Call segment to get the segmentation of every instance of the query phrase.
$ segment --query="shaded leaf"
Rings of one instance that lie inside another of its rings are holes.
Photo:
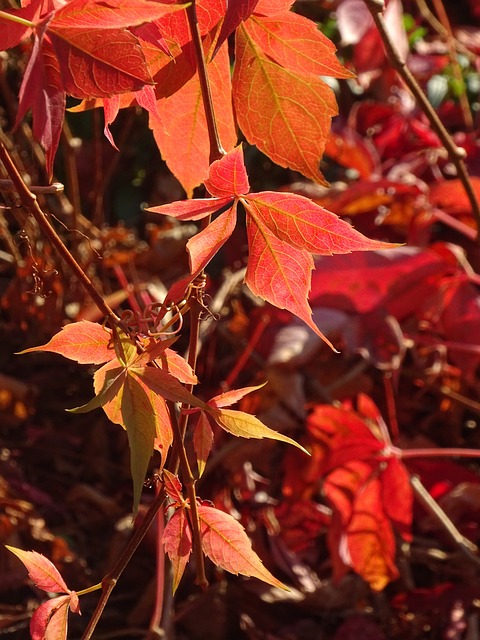
[[[223,43],[235,30],[239,26],[241,22],[247,19],[253,12],[259,0],[227,0],[227,5],[225,14],[216,47],[216,52]]]
[[[389,582],[398,578],[399,573],[395,563],[396,545],[390,521],[386,518],[381,501],[381,482],[376,478],[371,478],[355,496],[352,517],[346,529],[347,549],[344,559],[362,578],[366,580],[375,591],[381,591]]]
[[[64,581],[60,573],[52,562],[43,555],[33,551],[27,551],[6,545],[7,549],[16,555],[21,561],[27,569],[30,579],[35,583],[37,587],[45,591],[55,593],[69,593],[69,590]]]
[[[192,535],[184,508],[180,508],[172,516],[165,527],[163,535],[163,542],[165,550],[171,560],[173,569],[173,592],[175,592],[180,582],[192,551]]]
[[[203,475],[206,467],[206,463],[210,454],[213,445],[214,435],[207,416],[204,412],[200,412],[193,434],[193,441],[194,451],[195,451],[199,477]]]
[[[127,432],[130,450],[130,465],[133,484],[133,509],[134,515],[138,508],[147,470],[154,448],[154,440],[156,436],[156,422],[151,402],[144,389],[133,374],[125,376],[125,382],[121,390],[121,409],[122,421]]]
[[[162,479],[164,483],[165,490],[169,498],[171,499],[175,506],[182,506],[185,501],[182,492],[182,485],[178,477],[170,472],[166,469],[164,469],[162,475]]]
[[[219,199],[215,198],[187,200],[179,201],[168,204],[155,207],[150,207],[145,210],[152,213],[158,213],[164,215],[168,215],[180,220],[198,220],[216,212],[233,201],[233,197]]]
[[[210,223],[206,228],[195,235],[188,241],[187,246],[190,262],[190,269],[192,274],[199,273],[210,261],[218,252],[232,234],[236,225],[237,213],[236,201],[229,210],[223,213]]]
[[[68,629],[68,619],[70,596],[66,595],[51,599],[39,606],[34,613],[30,622],[30,630],[31,640],[66,640]]]
[[[246,576],[255,577],[273,586],[283,589],[288,589],[268,571],[252,548],[251,543],[242,526],[228,514],[211,507],[203,505],[198,505],[198,509],[202,538],[202,547],[205,554],[218,566],[236,575],[240,574]]]
[[[103,407],[114,400],[125,382],[126,376],[125,369],[118,367],[106,370],[103,379],[103,384],[94,397],[87,403],[81,406],[66,410],[76,414],[87,413],[95,409]]]

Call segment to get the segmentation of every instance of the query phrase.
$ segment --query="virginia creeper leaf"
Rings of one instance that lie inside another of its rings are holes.
[[[223,43],[235,30],[239,26],[241,22],[246,20],[254,11],[259,0],[227,0],[227,5],[225,15],[217,42],[215,51],[217,51]]]
[[[291,168],[318,182],[326,183],[319,169],[319,164],[330,129],[331,119],[338,112],[333,92],[320,78],[312,74],[294,72],[284,68],[265,56],[249,31],[247,21],[237,30],[236,43],[236,54],[233,81],[234,101],[238,123],[248,141],[256,146],[280,166]]]
[[[210,148],[208,128],[201,92],[201,87],[197,72],[186,83],[173,94],[158,101],[158,108],[162,126],[150,121],[157,144],[169,168],[181,183],[190,198],[194,188],[203,182],[208,172],[209,166]],[[216,117],[218,131],[221,143],[226,150],[230,150],[236,144],[237,135],[234,123],[231,90],[230,69],[227,46],[225,45],[207,66],[212,92],[213,105]],[[178,139],[182,139],[182,145],[178,144]]]
[[[33,49],[23,79],[19,94],[19,103],[16,121],[17,126],[28,110],[32,108],[33,122],[33,134],[46,150],[46,167],[48,175],[52,174],[54,157],[60,138],[65,109],[66,97],[61,75],[60,65],[50,41],[43,37],[42,41],[42,34],[35,34]]]
[[[249,539],[242,526],[231,516],[217,509],[203,505],[198,505],[199,518],[201,527],[202,541],[202,547],[204,552],[216,565],[233,574],[255,577],[269,584],[282,589],[288,589],[271,574],[264,566],[261,560],[253,550]]]
[[[293,4],[294,0],[259,0],[256,6],[255,11],[256,14],[267,16],[273,15],[277,15],[284,12],[289,10]]]
[[[354,75],[344,68],[335,56],[336,46],[319,30],[314,22],[302,16],[292,12],[286,12],[271,18],[267,17],[253,16],[248,22],[247,28],[250,35],[265,56],[270,58],[283,67],[293,72],[308,73],[323,76],[331,76],[339,78],[350,78]]]
[[[70,596],[64,595],[49,600],[45,602],[37,608],[32,617],[30,623],[30,630],[31,640],[66,640],[68,629],[68,619]]]
[[[187,404],[204,409],[208,406],[186,390],[174,376],[161,369],[150,367],[132,368],[129,370],[142,381],[149,388],[154,392],[173,402],[178,402]]]
[[[156,422],[151,401],[134,375],[130,374],[126,376],[124,384],[121,389],[121,410],[123,423],[127,432],[130,450],[130,464],[133,483],[133,513],[137,512],[143,486],[149,462],[154,450],[154,441],[156,434]]]
[[[0,43],[0,50],[3,51],[16,46],[23,40],[27,38],[32,32],[32,28],[7,19],[0,15],[0,28],[2,35],[2,39]],[[34,22],[39,12],[39,7],[37,3],[33,2],[19,9],[4,9],[3,12],[26,20]]]
[[[65,40],[74,42],[77,34],[82,30],[87,33],[95,29],[111,30],[140,25],[156,20],[170,13],[184,9],[186,4],[166,3],[156,0],[101,0],[71,0],[57,11],[49,25],[49,29],[56,32],[60,32]]]
[[[214,213],[231,202],[233,205],[233,197],[227,197],[223,198],[214,198],[187,200],[175,202],[146,209],[147,211],[164,215],[168,215],[180,220],[198,220]]]
[[[165,490],[169,498],[171,499],[175,506],[183,506],[185,501],[182,492],[182,485],[178,477],[170,472],[166,469],[164,469],[162,475],[162,479],[164,483]]]
[[[278,432],[271,429],[262,423],[259,419],[252,415],[244,412],[226,409],[213,409],[209,407],[207,411],[217,423],[220,426],[226,431],[238,437],[251,438],[268,438],[288,443],[300,449],[308,455],[308,452],[299,444],[290,438]]]
[[[309,199],[297,194],[276,192],[262,192],[254,194],[250,194],[242,200],[258,227],[265,226],[281,240],[288,243],[297,248],[321,255],[328,255],[388,248],[389,244],[367,238],[337,216]],[[398,245],[389,245],[393,247]]]
[[[191,273],[196,273],[201,271],[217,253],[233,232],[237,220],[236,209],[236,203],[234,202],[231,208],[222,214],[212,222],[202,231],[193,236],[187,243],[187,248],[190,260],[190,267]]]
[[[208,401],[209,405],[216,408],[221,408],[235,404],[248,394],[258,390],[265,386],[266,382],[264,384],[236,389],[230,390],[221,394],[216,396]]]
[[[218,198],[224,198],[245,195],[250,191],[250,187],[244,161],[242,147],[238,146],[222,158],[213,162],[209,167],[208,176],[205,182],[205,186],[211,195]]]
[[[116,356],[113,347],[111,332],[99,324],[83,320],[79,322],[70,324],[64,326],[59,333],[55,334],[49,342],[43,345],[26,349],[18,353],[22,354],[40,351],[48,351],[62,355],[81,364],[100,364],[111,360]]]
[[[71,409],[67,409],[69,412],[78,414],[87,413],[95,409],[101,408],[110,403],[116,398],[125,381],[126,374],[124,369],[120,367],[115,367],[115,368],[107,370],[103,379],[103,385],[92,399],[85,404]]]
[[[380,591],[391,581],[397,578],[399,574],[395,561],[396,545],[390,521],[386,518],[381,501],[381,483],[379,479],[373,478],[358,491],[354,499],[354,506],[351,520],[348,525],[346,533],[348,554],[344,560],[362,577],[367,581],[374,590]]]
[[[172,516],[165,527],[163,535],[163,542],[165,550],[171,560],[173,569],[173,592],[175,592],[180,582],[192,551],[192,536],[190,528],[184,508],[179,508]]]
[[[16,555],[27,569],[30,579],[35,583],[37,587],[45,591],[53,593],[69,593],[69,590],[64,581],[60,573],[52,562],[43,555],[33,551],[26,551],[11,546],[5,545],[7,549]]]
[[[204,412],[200,412],[193,434],[193,445],[196,456],[198,472],[200,477],[202,476],[205,470],[207,461],[213,445],[214,437],[212,429],[208,418]]]
[[[402,538],[408,542],[412,542],[413,498],[413,490],[410,481],[410,476],[404,464],[398,458],[391,457],[381,475],[381,482],[382,500],[386,514]]]
[[[307,300],[313,266],[313,258],[309,252],[295,248],[286,242],[279,240],[267,227],[259,227],[252,218],[247,217],[247,231],[249,247],[249,257],[245,281],[252,292],[262,298],[281,309],[286,309],[299,317],[314,331],[333,348],[329,340],[321,333],[312,320],[312,312]]]

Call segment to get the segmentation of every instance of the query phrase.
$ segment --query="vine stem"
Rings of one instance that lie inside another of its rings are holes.
[[[214,112],[213,103],[203,47],[198,22],[196,10],[196,1],[192,0],[186,10],[195,51],[196,60],[203,103],[206,117],[210,146],[210,164],[216,160],[220,159],[226,153],[221,144]]]
[[[13,14],[9,14],[8,12],[0,10],[0,18],[23,25],[32,29],[34,29],[36,25],[30,21],[20,17]]]
[[[464,162],[466,155],[465,150],[457,146],[449,134],[413,75],[402,58],[398,49],[390,37],[383,16],[385,8],[384,0],[364,0],[376,25],[385,48],[390,63],[410,90],[426,116],[435,132],[440,139],[457,171],[458,176],[468,197],[477,226],[477,241],[479,240],[480,228],[480,206]]]
[[[90,640],[111,594],[118,580],[150,527],[163,503],[165,502],[165,492],[163,486],[155,497],[147,511],[143,520],[123,551],[114,567],[102,580],[102,594],[98,602],[94,612],[82,637],[82,640]]]
[[[431,496],[417,476],[412,476],[410,480],[413,490],[417,499],[424,507],[438,522],[456,546],[472,561],[478,566],[480,563],[480,559],[478,555],[478,547],[473,543],[462,535],[444,511]]]
[[[119,323],[119,319],[95,287],[90,279],[80,266],[64,244],[45,214],[40,207],[36,197],[27,186],[10,156],[2,141],[0,139],[0,160],[4,166],[7,173],[18,194],[20,201],[26,212],[32,216],[57,252],[75,274],[86,290],[102,314],[107,317],[113,327]]]

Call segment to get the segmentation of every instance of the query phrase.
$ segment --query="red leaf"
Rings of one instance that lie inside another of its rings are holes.
[[[178,477],[170,472],[166,468],[163,471],[162,477],[167,495],[171,499],[175,506],[182,506],[185,501],[182,492],[182,486],[180,481]]]
[[[52,562],[44,556],[34,551],[25,551],[6,545],[6,548],[16,555],[27,568],[30,579],[35,583],[37,587],[45,591],[55,593],[69,593],[69,590],[64,581],[61,575]]]
[[[19,105],[17,114],[16,125],[20,122],[31,107],[33,118],[33,132],[36,139],[42,144],[46,151],[46,166],[48,174],[52,174],[54,157],[59,141],[64,117],[66,97],[61,75],[60,65],[50,42],[36,35],[33,48],[22,83],[19,95]]]
[[[115,358],[115,352],[113,348],[111,331],[98,324],[87,321],[81,321],[64,326],[60,332],[54,335],[50,341],[44,345],[30,348],[19,352],[21,354],[42,351],[48,351],[62,355],[81,364],[100,364]]]
[[[41,605],[34,613],[30,622],[30,630],[31,640],[66,640],[68,629],[68,618],[70,595],[66,595],[51,599]]]
[[[180,582],[192,551],[192,536],[189,524],[186,516],[185,509],[181,508],[174,513],[165,527],[163,535],[163,541],[165,552],[169,555],[173,568],[173,591],[175,592]]]
[[[255,13],[266,16],[277,15],[284,12],[289,10],[292,5],[294,0],[259,0],[256,6]]]
[[[0,45],[0,50],[5,50],[17,46],[23,40],[30,36],[33,30],[30,27],[14,22],[0,15],[0,26],[2,37]],[[38,16],[39,10],[39,6],[37,2],[33,2],[27,6],[20,9],[4,9],[2,12],[22,19],[34,22]]]
[[[244,397],[250,393],[258,390],[265,385],[257,385],[259,386],[254,386],[231,390],[223,393],[210,399],[208,402],[209,405],[216,408],[221,408],[225,407],[230,406],[237,403]]]
[[[412,542],[413,496],[413,490],[410,481],[410,476],[404,464],[396,458],[392,457],[383,471],[381,478],[382,501],[386,514],[390,519],[400,535],[408,542]]]
[[[231,208],[219,216],[202,231],[198,233],[189,240],[187,244],[190,260],[190,269],[192,274],[199,273],[210,261],[218,252],[234,231],[237,218],[236,211],[236,202],[234,202]]]
[[[174,217],[180,220],[198,220],[214,213],[231,202],[233,203],[233,197],[229,197],[220,199],[215,198],[188,200],[181,201],[155,207],[151,207],[145,210],[153,213],[157,213]]]
[[[307,325],[333,348],[331,344],[315,325],[311,317],[312,313],[307,298],[310,287],[311,272],[313,268],[313,259],[309,252],[294,248],[286,242],[280,240],[265,227],[260,228],[249,215],[247,219],[247,230],[249,246],[249,257],[245,281],[253,293],[281,309],[286,309],[301,318]]]
[[[250,191],[250,187],[244,162],[242,146],[238,146],[223,157],[210,165],[208,173],[208,177],[205,181],[205,186],[211,195],[220,198],[245,195]]]
[[[246,20],[254,11],[259,0],[227,0],[227,7],[216,47],[216,52],[226,39],[232,34],[242,21]]]
[[[278,588],[286,589],[287,588],[267,570],[260,559],[253,550],[249,539],[242,526],[229,515],[217,509],[199,504],[198,509],[201,528],[203,551],[216,565],[236,575],[242,575],[255,577]]]
[[[261,227],[265,226],[281,240],[288,243],[297,248],[321,255],[328,255],[390,248],[396,246],[367,238],[347,223],[334,214],[304,197],[296,194],[275,192],[262,192],[251,194],[242,199],[249,213],[254,219],[257,226]]]
[[[183,9],[181,5],[155,0],[72,0],[57,11],[49,25],[49,29],[61,34],[68,41],[72,43],[82,29],[85,33],[98,29],[110,31],[144,24],[161,18],[166,15]]]

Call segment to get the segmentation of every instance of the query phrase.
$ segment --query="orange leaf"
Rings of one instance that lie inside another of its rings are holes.
[[[113,347],[111,331],[98,324],[86,320],[64,326],[60,332],[54,335],[50,341],[44,345],[30,348],[19,352],[20,354],[29,353],[40,351],[48,351],[62,355],[81,364],[100,364],[111,360],[116,356]]]
[[[30,578],[35,584],[39,588],[45,591],[55,593],[68,593],[70,592],[60,573],[52,562],[43,555],[33,551],[26,551],[11,546],[5,545],[7,549],[16,555],[21,561],[27,569]]]
[[[380,591],[391,581],[396,579],[399,575],[395,562],[396,545],[390,521],[385,515],[381,500],[381,481],[377,478],[373,478],[355,495],[352,518],[348,525],[346,532],[347,547],[344,560],[348,564],[363,578],[367,581],[375,591]]]
[[[236,575],[240,574],[257,578],[278,588],[287,589],[284,585],[271,574],[264,566],[261,560],[253,550],[249,539],[242,526],[231,516],[217,509],[199,504],[198,509],[201,528],[203,551],[216,565]]]
[[[199,80],[197,73],[174,93],[158,101],[158,110],[163,126],[150,122],[155,139],[163,157],[169,168],[181,183],[190,198],[194,188],[203,182],[208,174],[210,150],[207,122],[203,105]],[[207,65],[212,92],[213,104],[221,143],[226,150],[230,150],[235,144],[237,139],[233,116],[228,48],[225,44],[219,51],[217,56]]]
[[[298,14],[289,11],[271,18],[255,15],[248,20],[247,27],[249,34],[266,57],[270,58],[278,64],[291,71],[341,78],[352,78],[353,74],[344,68],[335,56],[336,46],[319,30],[314,22]]]
[[[330,129],[331,119],[338,112],[334,94],[325,82],[316,75],[291,71],[282,67],[264,54],[249,30],[247,21],[236,32],[236,57],[233,79],[234,101],[238,123],[248,141],[254,144],[280,166],[292,168],[317,181],[326,184],[325,180],[319,170],[319,164]]]

